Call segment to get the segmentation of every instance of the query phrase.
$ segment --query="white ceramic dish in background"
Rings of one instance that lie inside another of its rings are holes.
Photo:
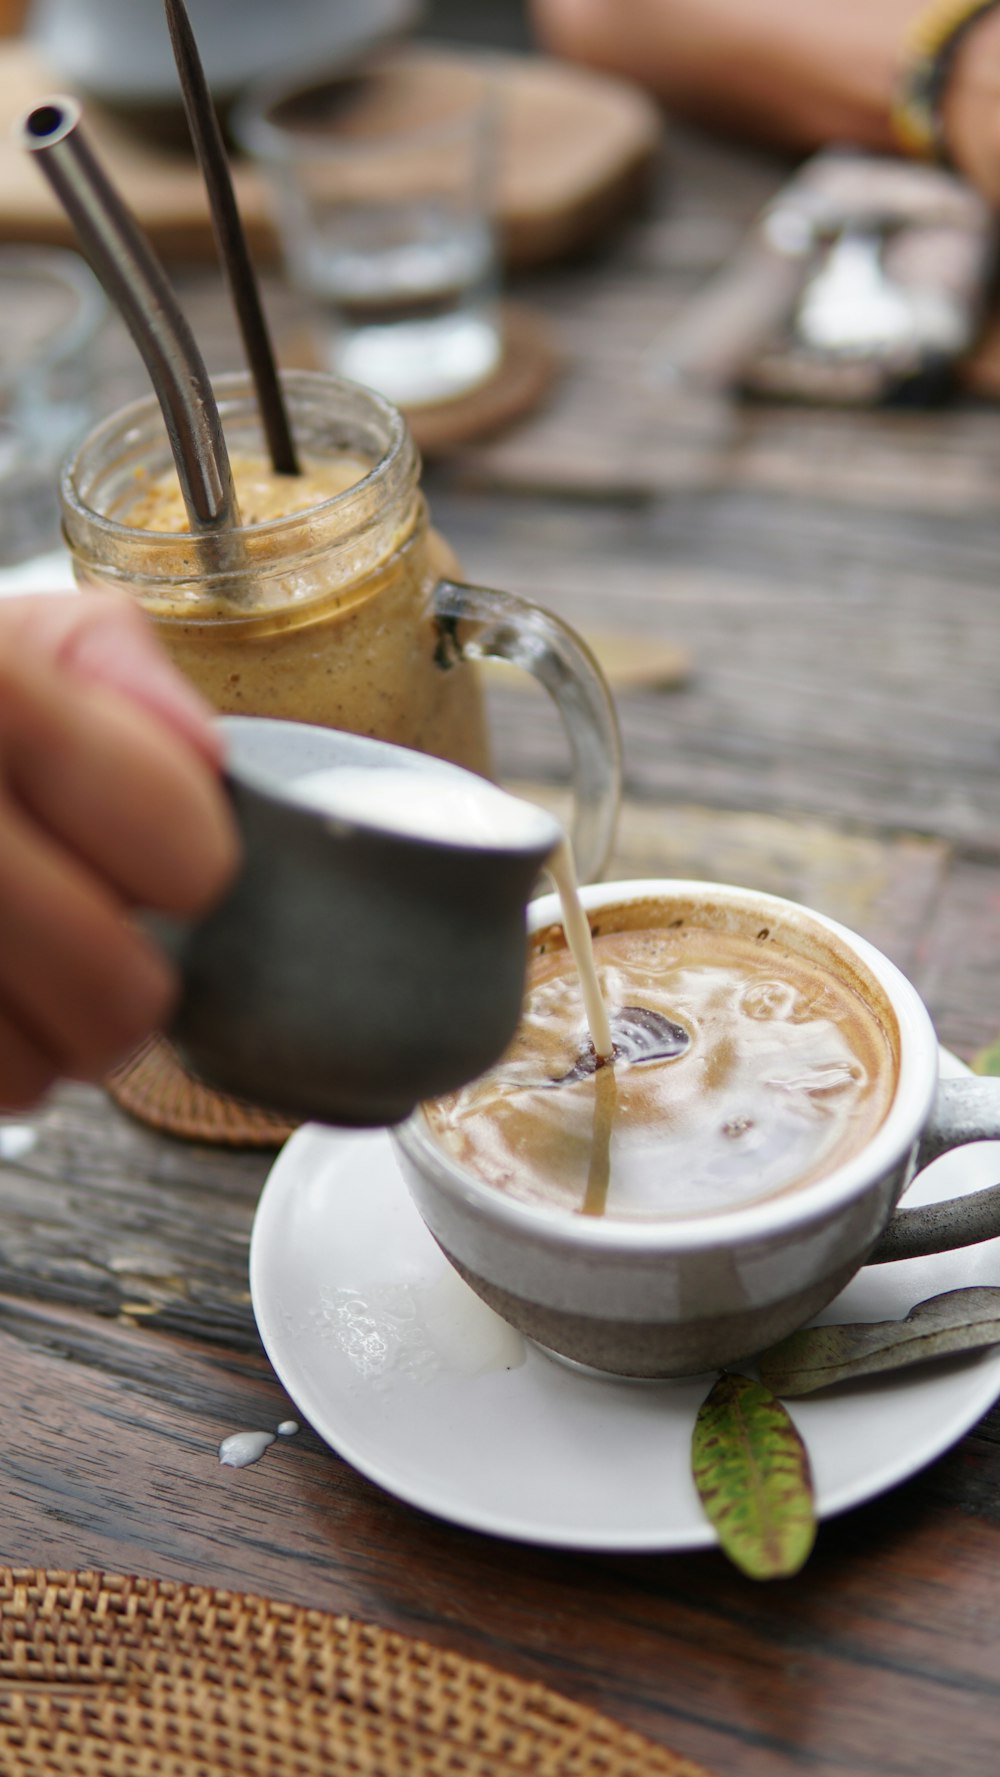
[[[454,1523],[497,1536],[561,1548],[662,1553],[709,1546],[715,1541],[690,1482],[689,1449],[694,1417],[712,1379],[636,1383],[582,1374],[542,1354],[491,1312],[451,1271],[409,1198],[385,1132],[348,1134],[308,1124],[281,1151],[261,1195],[251,1241],[251,1291],[257,1322],[269,1359],[300,1412],[339,1455],[394,1496]],[[813,1460],[820,1517],[838,1514],[906,1479],[948,1448],[986,1413],[1000,1393],[1000,1350],[870,1382],[789,1405]],[[974,1248],[862,1271],[820,1319],[898,1319],[919,1299],[967,1285],[1000,1285],[1000,1239]],[[1000,1179],[1000,1144],[990,1142],[947,1155],[924,1173],[907,1195],[907,1204],[953,1196]],[[965,1071],[948,1058],[942,1071]]]
[[[217,99],[232,96],[254,81],[305,72],[311,77],[350,69],[382,41],[412,26],[423,8],[417,0],[263,0],[187,0],[208,81]],[[74,86],[110,104],[121,103],[132,109],[140,101],[169,102],[179,98],[178,79],[161,0],[34,0],[29,15],[29,31],[54,73]]]
[[[45,595],[76,592],[77,588],[68,552],[61,548],[0,569],[0,597],[17,597],[33,594]]]

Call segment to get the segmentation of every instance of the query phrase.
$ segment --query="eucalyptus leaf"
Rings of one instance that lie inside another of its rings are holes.
[[[916,1304],[903,1320],[838,1324],[809,1328],[793,1334],[761,1355],[756,1366],[762,1381],[775,1393],[790,1398],[810,1394],[840,1382],[916,1365],[954,1354],[979,1350],[1000,1342],[1000,1288],[983,1286],[945,1292]]]
[[[798,1572],[808,1557],[817,1534],[810,1464],[807,1451],[787,1411],[762,1383],[737,1373],[725,1373],[719,1378],[698,1411],[692,1440],[692,1473],[703,1508],[714,1527],[725,1554],[745,1573],[755,1579],[786,1577]]]

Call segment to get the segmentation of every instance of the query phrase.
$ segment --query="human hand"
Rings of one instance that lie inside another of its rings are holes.
[[[892,118],[894,91],[915,20],[931,11],[926,0],[838,0],[836,5],[791,6],[783,0],[530,0],[529,12],[541,42],[550,51],[634,80],[663,98],[672,110],[714,127],[810,152],[827,144],[849,144],[878,153],[899,152]],[[948,67],[942,109],[943,134],[951,161],[992,206],[1000,209],[1000,8],[994,7],[973,19],[963,31]]]
[[[172,668],[141,613],[127,599],[104,593],[8,600],[0,603],[0,1108],[21,1109],[33,1103],[60,1077],[97,1080],[166,1018],[177,986],[167,961],[130,916],[138,907],[190,916],[206,908],[222,891],[237,861],[234,829],[218,777],[222,749],[205,705]]]
[[[994,208],[1000,208],[1000,9],[994,9],[977,20],[962,37],[949,72],[941,116],[948,152],[956,168],[983,194]]]

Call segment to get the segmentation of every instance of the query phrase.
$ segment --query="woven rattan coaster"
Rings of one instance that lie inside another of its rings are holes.
[[[503,347],[500,362],[494,374],[477,388],[450,401],[405,410],[410,429],[425,458],[445,454],[460,446],[490,436],[534,411],[547,396],[560,366],[546,317],[514,303],[504,303],[501,309]]]
[[[371,1625],[253,1596],[166,1582],[83,1573],[0,1569],[0,1769],[5,1777],[269,1777],[584,1777],[708,1777],[704,1769],[547,1689]]]
[[[276,1114],[205,1086],[185,1069],[172,1046],[162,1037],[153,1037],[105,1081],[106,1090],[123,1110],[159,1131],[191,1140],[235,1147],[279,1148],[298,1125]]]

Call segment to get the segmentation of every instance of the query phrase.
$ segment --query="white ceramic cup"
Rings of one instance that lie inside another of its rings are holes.
[[[939,1079],[939,1047],[931,1019],[916,990],[892,963],[866,941],[830,919],[783,899],[734,887],[666,880],[595,884],[581,890],[588,913],[653,899],[665,925],[678,915],[723,931],[767,932],[773,941],[847,975],[882,1018],[895,1053],[895,1086],[885,1118],[867,1142],[827,1176],[768,1199],[698,1217],[642,1221],[595,1218],[509,1197],[469,1172],[435,1139],[421,1110],[392,1133],[399,1162],[418,1211],[450,1261],[476,1292],[507,1320],[546,1348],[600,1371],[646,1377],[699,1373],[750,1356],[803,1325],[833,1299],[862,1264],[955,1247],[1000,1234],[1000,1186],[926,1210],[892,1212],[915,1173],[938,1154],[968,1141],[1000,1138],[1000,1079]],[[534,931],[561,921],[559,902],[550,895],[532,904],[528,927]]]

